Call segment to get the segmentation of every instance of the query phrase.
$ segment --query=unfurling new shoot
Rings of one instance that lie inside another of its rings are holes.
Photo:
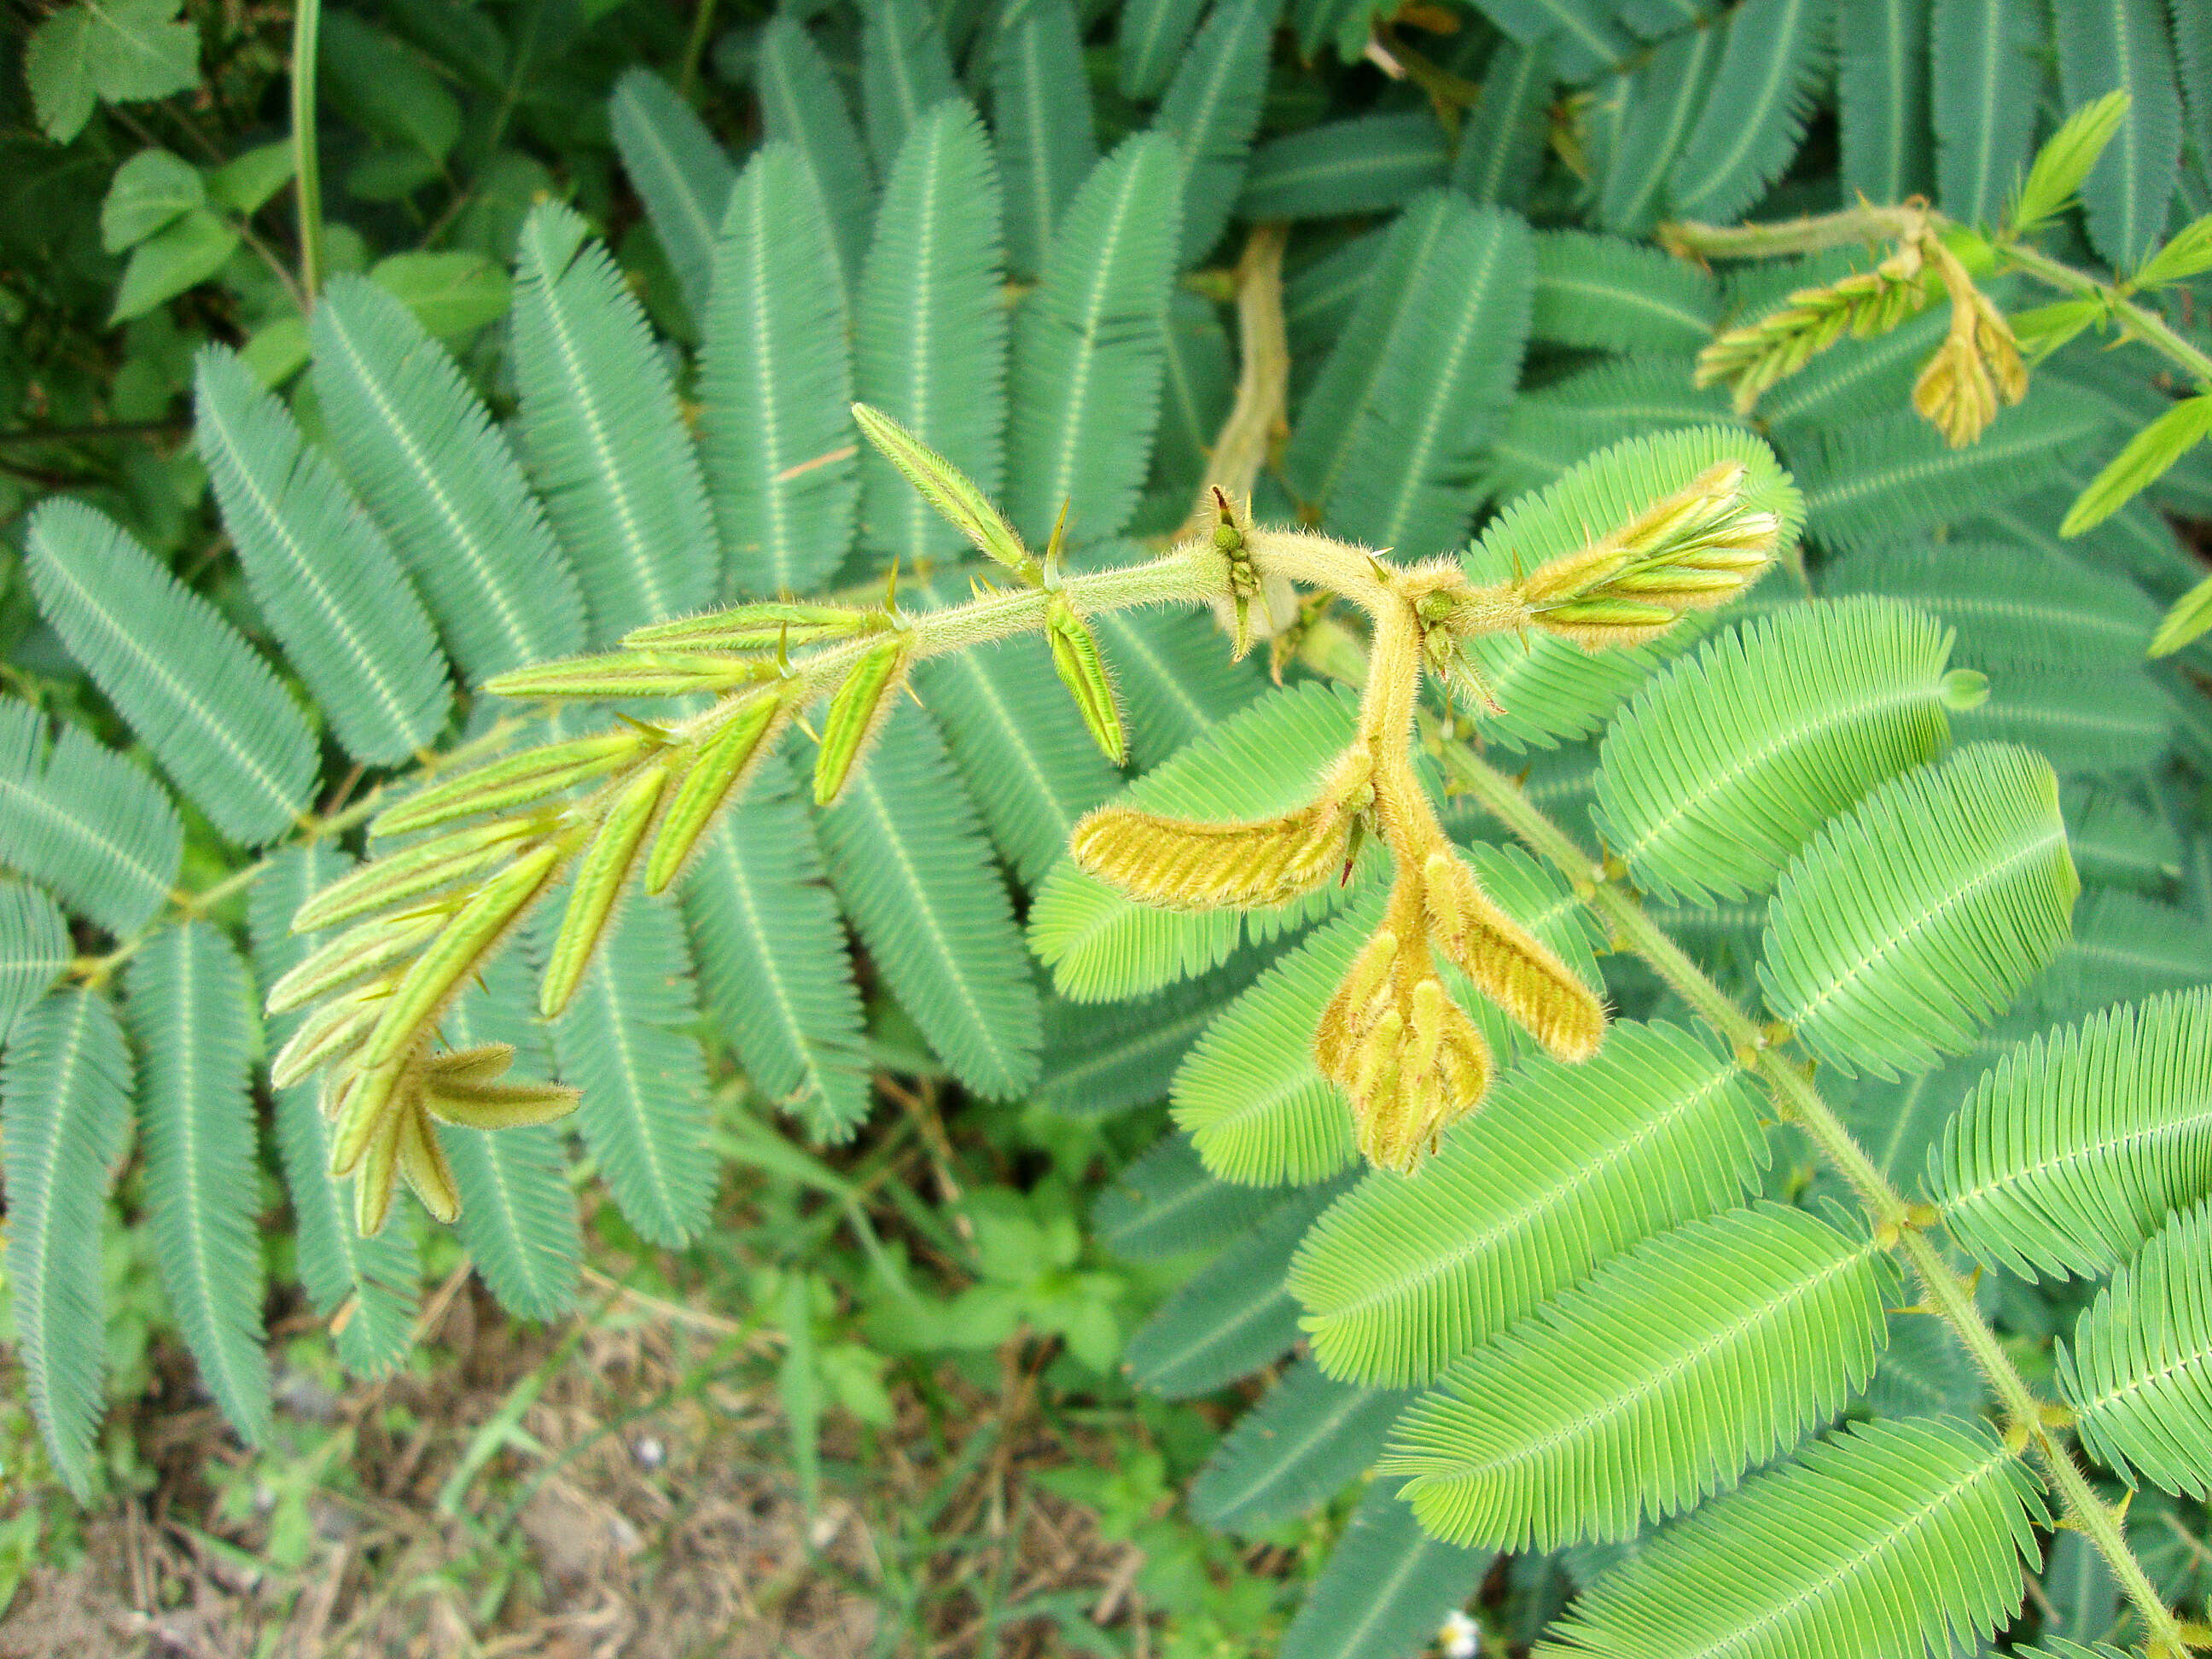
[[[1299,807],[1255,823],[1193,824],[1115,805],[1089,815],[1071,837],[1077,861],[1139,902],[1181,909],[1273,907],[1352,876],[1364,842],[1382,842],[1395,866],[1389,908],[1316,1033],[1316,1057],[1351,1099],[1362,1149],[1379,1165],[1409,1170],[1483,1095],[1492,1062],[1476,1025],[1449,996],[1439,964],[1449,964],[1563,1060],[1585,1059],[1603,1039],[1602,1005],[1552,951],[1491,901],[1446,837],[1414,769],[1415,714],[1424,678],[1487,702],[1468,646],[1484,635],[1540,629],[1595,652],[1651,639],[1688,611],[1725,604],[1771,563],[1781,531],[1771,492],[1754,503],[1745,464],[1724,460],[1518,581],[1479,587],[1449,558],[1405,568],[1322,535],[1257,527],[1222,493],[1201,532],[1147,564],[1068,573],[1060,559],[1061,529],[1034,556],[976,487],[894,422],[862,410],[862,428],[970,538],[1020,579],[1012,590],[981,582],[969,604],[911,614],[897,607],[895,574],[878,605],[769,600],[637,629],[615,653],[515,671],[490,683],[494,692],[538,698],[716,696],[703,712],[538,746],[433,782],[377,819],[378,835],[418,836],[314,895],[295,918],[295,931],[339,929],[272,989],[272,1006],[312,1008],[274,1066],[283,1083],[322,1072],[335,1174],[356,1178],[356,1221],[374,1231],[403,1178],[441,1218],[458,1202],[433,1122],[488,1128],[545,1121],[574,1107],[569,1090],[502,1080],[506,1054],[437,1053],[440,1018],[537,902],[567,886],[539,1000],[549,1018],[572,997],[633,879],[656,894],[675,883],[709,824],[810,708],[823,703],[811,793],[827,804],[846,787],[922,659],[1013,635],[1041,631],[1091,735],[1118,764],[1127,746],[1111,677],[1087,617],[1102,610],[1164,602],[1212,603],[1249,623],[1251,601],[1300,582],[1354,602],[1370,616],[1374,644],[1357,732]]]

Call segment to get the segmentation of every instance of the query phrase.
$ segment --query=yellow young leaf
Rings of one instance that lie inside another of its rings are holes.
[[[539,999],[540,1013],[548,1019],[559,1013],[571,998],[608,923],[659,801],[670,772],[664,763],[646,769],[621,790],[580,859],[562,921],[549,955]]]
[[[1605,1015],[1601,1001],[1548,947],[1506,915],[1483,892],[1469,866],[1455,853],[1441,848],[1430,854],[1423,876],[1425,903],[1438,947],[1480,990],[1559,1059],[1577,1062],[1594,1054],[1604,1037]]]

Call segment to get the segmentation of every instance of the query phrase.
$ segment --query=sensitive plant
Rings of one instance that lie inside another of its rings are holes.
[[[681,1243],[712,1200],[707,1078],[734,1061],[755,1099],[833,1141],[866,1118],[871,1058],[848,943],[969,1091],[1103,1112],[1168,1097],[1176,1127],[1101,1200],[1101,1243],[1139,1259],[1212,1255],[1127,1350],[1139,1386],[1186,1398],[1297,1358],[1224,1443],[1190,1498],[1211,1523],[1258,1532],[1376,1473],[1285,1650],[1402,1651],[1470,1595],[1497,1551],[1553,1551],[1582,1594],[1551,1632],[1559,1651],[1935,1652],[2019,1628],[2022,1562],[2044,1563],[2043,1634],[2194,1643],[2192,1566],[2147,1528],[2204,1495],[2205,1335],[2186,1315],[2203,1170],[2203,691],[2190,674],[2192,562],[2133,492],[2187,512],[2197,466],[2154,389],[2075,337],[2101,321],[2194,374],[2187,329],[2157,311],[2197,273],[2152,178],[2157,88],[2083,98],[2045,145],[1995,98],[1965,111],[1915,34],[1838,29],[1842,180],[1876,205],[1723,230],[1785,171],[1829,78],[1830,9],[1753,3],[1706,27],[1640,8],[1502,8],[1422,54],[1410,27],[1297,14],[1303,46],[1370,45],[1406,78],[1379,111],[1323,103],[1248,155],[1278,19],[1264,4],[1222,5],[1161,82],[1135,5],[1115,23],[1121,97],[1160,99],[1155,124],[1099,153],[1073,10],[1031,4],[969,48],[994,124],[966,106],[944,28],[920,6],[865,9],[855,128],[823,40],[790,19],[747,36],[768,140],[737,169],[665,86],[640,75],[617,90],[616,131],[700,344],[670,355],[578,215],[543,204],[520,226],[507,346],[515,445],[390,285],[334,276],[299,331],[305,377],[210,348],[195,369],[196,434],[253,609],[314,726],[252,640],[90,507],[41,507],[26,565],[42,615],[160,771],[12,707],[9,909],[9,1191],[17,1345],[58,1469],[88,1484],[100,1403],[98,1229],[132,1115],[176,1320],[233,1427],[262,1432],[256,1054],[264,1051],[304,1287],[364,1371],[405,1347],[413,1244],[386,1212],[403,1176],[518,1313],[558,1312],[577,1273],[566,1123],[641,1237]],[[319,740],[389,785],[318,815]],[[1678,252],[1794,262],[1723,278],[1627,240],[1665,215]],[[173,902],[188,820],[234,872]],[[2062,265],[2039,242],[2078,189],[2091,248]],[[2174,1498],[2114,1505],[2071,1446]],[[2076,310],[2022,314],[2015,278],[2056,282]],[[63,911],[117,941],[79,955]],[[1544,124],[1560,75],[1591,88]],[[1973,21],[1934,7],[1938,48]]]

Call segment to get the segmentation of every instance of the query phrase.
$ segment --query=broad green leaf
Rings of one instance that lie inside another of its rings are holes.
[[[1172,295],[1164,332],[1165,370],[1162,411],[1148,488],[1148,501],[1164,501],[1180,520],[1206,478],[1212,451],[1234,400],[1237,376],[1232,349],[1217,306],[1184,289]]]
[[[1620,439],[1682,428],[1735,423],[1729,395],[1722,387],[1696,388],[1692,383],[1692,363],[1685,356],[1645,356],[1599,362],[1516,396],[1508,407],[1505,422],[1489,446],[1486,461],[1486,486],[1498,498],[1507,499],[1553,483],[1577,461]]]
[[[238,234],[213,212],[196,206],[136,245],[127,264],[109,319],[112,325],[143,316],[166,301],[216,276],[240,245]]]
[[[1097,1118],[1154,1103],[1167,1097],[1175,1073],[1194,1044],[1251,982],[1270,953],[1263,946],[1236,954],[1219,969],[1157,994],[1101,1007],[1051,997],[1045,1004],[1042,1073],[1034,1097],[1037,1104],[1070,1117]]]
[[[177,20],[181,0],[85,0],[48,16],[35,28],[23,49],[23,67],[40,125],[51,138],[65,143],[78,135],[92,112],[95,100],[114,103],[162,98],[190,88],[198,78],[198,30],[191,22]]]
[[[262,207],[295,176],[296,153],[289,140],[279,140],[246,149],[206,176],[206,193],[211,198],[240,214],[252,214]]]
[[[2077,669],[2056,671],[2014,670],[1996,675],[1987,702],[1954,716],[1954,733],[1962,740],[1993,740],[2021,744],[2039,750],[2062,775],[2115,775],[2154,765],[2172,744],[2178,710],[2174,702],[2139,663],[2100,673]]]
[[[463,123],[460,105],[438,73],[397,38],[350,11],[326,10],[322,20],[319,92],[336,106],[378,138],[407,154],[404,160],[418,176],[430,177],[459,139]]]
[[[2129,892],[2092,892],[2079,908],[2073,933],[2030,993],[2034,1004],[2047,1014],[2070,1018],[2128,1000],[2212,981],[2212,926],[2203,916]]]
[[[100,210],[101,244],[111,254],[130,249],[204,203],[209,190],[200,171],[169,150],[151,148],[132,155],[117,169]]]
[[[2161,893],[2180,872],[2184,852],[2172,823],[2145,810],[2118,788],[2078,785],[2070,786],[2063,796],[2069,845],[2085,885],[2124,888],[2153,895]]]
[[[504,315],[509,307],[510,283],[506,272],[478,253],[466,252],[397,253],[379,261],[368,273],[369,280],[401,301],[429,334],[453,345],[459,346],[481,328]]]

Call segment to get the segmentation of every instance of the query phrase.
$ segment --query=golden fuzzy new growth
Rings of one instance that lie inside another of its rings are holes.
[[[1493,1070],[1488,1044],[1441,978],[1438,953],[1562,1060],[1587,1059],[1603,1040],[1603,1006],[1555,954],[1491,901],[1445,836],[1413,766],[1411,746],[1419,684],[1425,671],[1453,683],[1462,670],[1464,641],[1486,633],[1548,622],[1540,610],[1564,606],[1668,557],[1737,556],[1733,543],[1774,539],[1771,516],[1742,512],[1741,466],[1715,469],[1596,547],[1571,556],[1548,581],[1477,589],[1451,560],[1401,568],[1352,550],[1333,548],[1334,586],[1367,608],[1374,620],[1373,647],[1357,734],[1305,805],[1269,819],[1242,823],[1183,823],[1129,807],[1101,808],[1078,824],[1071,846],[1080,866],[1139,902],[1185,910],[1281,904],[1348,869],[1355,836],[1370,830],[1388,846],[1395,868],[1389,908],[1324,1010],[1313,1040],[1317,1067],[1349,1097],[1361,1152],[1378,1166],[1412,1172],[1447,1128],[1479,1105]],[[1255,570],[1302,574],[1321,555],[1317,540],[1240,529],[1241,551]],[[1346,554],[1360,565],[1356,579],[1342,578]]]
[[[1280,817],[1249,823],[1208,823],[1173,819],[1127,806],[1100,807],[1079,822],[1071,837],[1071,852],[1080,866],[1141,902],[1183,912],[1279,905],[1319,887],[1347,868],[1354,821],[1374,804],[1370,761],[1357,744],[1340,757],[1313,801]]]
[[[1492,903],[1445,836],[1413,765],[1414,720],[1424,676],[1492,708],[1467,647],[1483,635],[1536,628],[1596,649],[1649,639],[1692,608],[1721,604],[1753,581],[1773,556],[1778,521],[1747,501],[1746,467],[1722,462],[1610,532],[1516,581],[1477,587],[1450,557],[1407,567],[1314,532],[1257,527],[1226,489],[1209,490],[1210,523],[1154,561],[1068,573],[1054,543],[1035,557],[972,482],[870,411],[863,422],[907,474],[1024,585],[981,587],[972,603],[908,615],[890,586],[872,607],[780,599],[641,629],[618,653],[523,669],[490,682],[493,691],[548,699],[719,690],[712,709],[514,754],[434,783],[378,819],[378,832],[424,835],[322,889],[294,917],[295,932],[341,927],[274,988],[272,1007],[314,1006],[272,1066],[280,1084],[324,1072],[336,1175],[355,1175],[360,1225],[374,1231],[402,1176],[443,1217],[455,1202],[431,1119],[494,1127],[568,1110],[573,1092],[459,1073],[434,1050],[441,1014],[528,913],[574,873],[541,989],[540,1012],[551,1018],[573,993],[631,880],[656,893],[674,882],[710,822],[811,706],[825,702],[813,781],[817,801],[834,799],[921,661],[1012,635],[1041,631],[1089,729],[1111,758],[1126,751],[1111,674],[1088,617],[1145,604],[1220,602],[1243,638],[1298,584],[1363,609],[1373,624],[1356,734],[1297,808],[1255,823],[1189,823],[1124,805],[1103,808],[1078,823],[1071,844],[1079,864],[1142,902],[1184,910],[1276,907],[1349,876],[1364,841],[1380,841],[1395,866],[1392,907],[1316,1036],[1316,1057],[1348,1095],[1370,1157],[1409,1169],[1486,1088],[1492,1063],[1476,1025],[1449,997],[1438,963],[1449,963],[1562,1059],[1586,1058],[1603,1038],[1603,1008],[1551,951]]]

